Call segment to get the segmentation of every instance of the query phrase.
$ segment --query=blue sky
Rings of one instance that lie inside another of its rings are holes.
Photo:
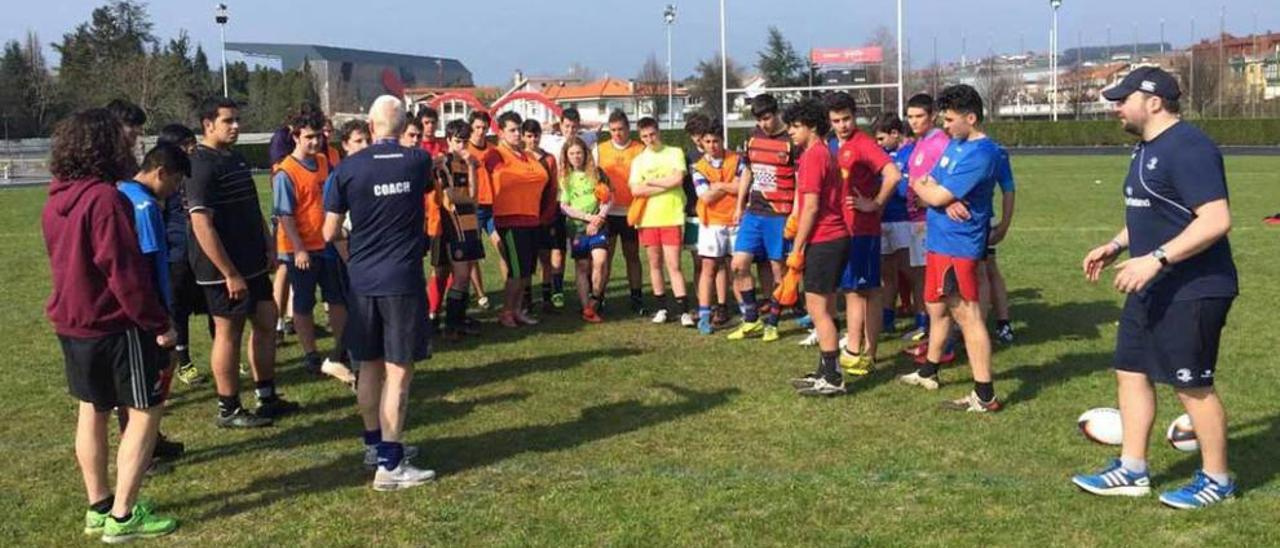
[[[673,31],[675,75],[688,76],[699,59],[711,57],[718,49],[718,0],[506,0],[393,2],[385,0],[312,0],[305,2],[274,0],[227,0],[232,13],[228,41],[314,43],[416,54],[439,55],[461,59],[481,84],[504,84],[516,68],[528,74],[560,74],[574,61],[603,74],[633,78],[650,52],[664,60],[666,50],[662,10],[668,2],[677,4],[678,18]],[[1157,41],[1163,16],[1166,40],[1179,47],[1191,42],[1191,21],[1194,16],[1197,39],[1217,34],[1220,8],[1226,4],[1226,31],[1236,35],[1280,29],[1280,13],[1275,0],[1124,0],[1065,0],[1060,12],[1061,48],[1074,47],[1082,32],[1085,45],[1105,45],[1109,25],[1112,45],[1119,47],[1134,41]],[[959,59],[963,40],[969,58],[989,51],[1047,50],[1051,11],[1048,0],[905,0],[904,27],[913,66],[931,63],[935,37],[942,60]],[[753,65],[769,25],[778,25],[802,54],[811,47],[859,46],[880,26],[893,29],[895,22],[894,0],[729,0],[728,51],[742,64]],[[0,25],[0,39],[21,38],[28,29],[36,31],[45,44],[59,39],[101,2],[85,0],[44,0],[35,2],[7,2]],[[184,29],[205,48],[214,64],[218,58],[218,30],[212,19],[213,0],[155,0],[148,5],[157,35],[167,38]],[[306,12],[293,13],[305,3]]]

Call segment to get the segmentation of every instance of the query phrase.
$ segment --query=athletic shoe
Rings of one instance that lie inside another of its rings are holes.
[[[806,314],[795,319],[795,321],[798,327],[802,329],[814,329],[814,323],[810,315]]]
[[[908,374],[899,376],[898,381],[904,384],[923,387],[924,389],[932,391],[940,389],[939,381],[937,376],[927,377],[920,376],[918,371],[914,371]]]
[[[178,523],[176,519],[169,517],[153,515],[151,506],[142,504],[135,504],[132,510],[130,519],[122,523],[117,521],[114,517],[109,517],[105,520],[102,531],[102,540],[106,543],[113,544],[126,542],[139,538],[153,538],[166,535],[176,530]]]
[[[322,369],[325,360],[321,357],[319,353],[312,353],[305,356],[303,360],[305,371],[314,375],[319,375],[323,374]]]
[[[697,322],[690,313],[686,312],[681,314],[680,319],[680,323],[682,327],[692,328],[697,326]]]
[[[286,335],[283,327],[278,327],[275,331],[275,336],[274,340],[277,347],[282,346],[285,344]]]
[[[729,315],[725,307],[722,306],[713,308],[710,322],[712,327],[716,329],[723,327],[729,320]]]
[[[1223,486],[1210,478],[1201,470],[1197,470],[1191,482],[1178,489],[1163,493],[1158,497],[1161,503],[1176,509],[1197,509],[1233,499],[1237,491],[1237,484],[1233,481]]]
[[[588,306],[584,308],[582,315],[582,319],[589,323],[600,323],[604,320],[596,311],[594,307]]]
[[[291,317],[286,317],[284,321],[284,325],[283,330],[286,335],[295,335],[296,333],[293,320]]]
[[[538,320],[529,316],[526,312],[522,311],[517,311],[513,316],[514,320],[519,323],[526,326],[535,326],[539,324]]]
[[[217,426],[223,428],[253,428],[269,426],[273,424],[273,420],[269,417],[259,416],[248,411],[243,408],[240,408],[231,414],[225,416],[218,414],[216,422]]]
[[[803,396],[832,396],[845,394],[846,390],[843,378],[838,379],[835,383],[830,382],[824,377],[818,377],[810,387],[797,389],[797,393]]]
[[[499,325],[509,328],[516,328],[520,326],[516,319],[514,313],[504,311],[499,313],[498,318]]]
[[[927,339],[927,331],[922,328],[915,328],[903,334],[901,340],[905,342],[919,342]]]
[[[839,363],[845,374],[856,376],[864,376],[868,374],[872,368],[873,361],[870,357],[851,352],[846,347],[842,347],[840,352]]]
[[[490,310],[490,299],[486,296],[480,296],[476,302],[477,308],[481,310]]]
[[[1263,223],[1269,225],[1280,225],[1280,212],[1269,217],[1264,218]]]
[[[816,329],[810,329],[808,335],[804,338],[797,344],[800,346],[807,347],[811,347],[817,345],[818,341],[818,337]]]
[[[644,306],[642,302],[632,301],[631,304],[631,308],[635,316],[639,317],[643,317],[648,316],[648,311]]]
[[[762,342],[772,342],[776,341],[780,338],[777,326],[770,325],[766,324],[763,329],[763,333],[761,338]]]
[[[981,401],[975,392],[971,391],[967,396],[956,400],[948,400],[941,403],[942,407],[948,410],[981,413],[990,413],[999,411],[1003,408],[997,397],[988,402]]]
[[[713,327],[711,319],[708,317],[702,316],[698,318],[697,326],[698,332],[702,335],[711,335],[713,332]]]
[[[1120,459],[1112,459],[1107,466],[1092,474],[1079,474],[1072,477],[1072,483],[1082,490],[1095,495],[1106,496],[1122,496],[1139,497],[1148,495],[1151,491],[1149,473],[1134,473],[1123,468]]]
[[[1000,343],[1005,344],[1009,344],[1013,343],[1014,339],[1013,331],[1011,325],[1005,324],[997,328],[995,332],[995,339]]]
[[[566,304],[566,300],[565,296],[563,292],[552,293],[551,304],[556,309],[561,309],[565,308]]]
[[[752,322],[748,322],[744,320],[738,327],[727,336],[727,340],[741,340],[759,333],[763,330],[764,326],[763,322],[759,320]]]
[[[378,464],[378,458],[376,446],[365,445],[364,450],[363,465],[370,470],[377,468]],[[404,445],[403,459],[407,460],[415,458],[419,455],[419,449],[415,446]]]
[[[242,377],[250,377],[251,373],[250,366],[245,362],[241,362],[238,367],[239,375]]]
[[[802,377],[790,379],[791,386],[797,390],[811,388],[822,376],[815,372],[811,372]]]
[[[90,509],[85,513],[85,525],[83,533],[88,536],[101,535],[105,526],[105,522],[109,516],[109,512],[100,513]],[[140,499],[135,503],[135,507],[145,507],[149,513],[153,509],[153,504],[149,501]]]
[[[407,459],[403,459],[395,469],[388,470],[380,465],[376,471],[372,486],[375,491],[392,491],[410,488],[421,485],[435,478],[435,473],[431,470],[417,468],[411,465]]]
[[[171,460],[181,458],[185,452],[185,446],[183,443],[170,440],[161,434],[157,437],[152,454],[154,458],[165,459]]]
[[[201,385],[206,382],[206,378],[200,370],[190,361],[180,365],[176,369],[176,375],[179,380],[189,386],[196,386]]]
[[[259,399],[259,404],[255,412],[258,416],[275,419],[299,410],[300,406],[298,403],[286,400],[283,397],[277,396],[265,401]]]
[[[668,314],[667,310],[663,309],[659,309],[652,318],[651,322],[655,324],[661,324],[666,322],[668,318]]]

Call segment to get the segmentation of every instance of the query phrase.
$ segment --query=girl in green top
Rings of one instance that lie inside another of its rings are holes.
[[[571,254],[576,264],[576,285],[579,298],[583,306],[582,316],[585,321],[596,323],[603,321],[598,312],[599,304],[603,300],[606,283],[604,272],[607,256],[607,246],[608,240],[605,215],[611,205],[612,193],[609,183],[603,172],[597,168],[586,144],[581,138],[575,136],[568,139],[561,151],[559,180],[561,209],[568,218]]]

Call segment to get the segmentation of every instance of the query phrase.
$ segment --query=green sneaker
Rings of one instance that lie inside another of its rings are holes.
[[[177,367],[176,375],[179,380],[190,386],[195,386],[200,385],[206,382],[206,378],[200,370],[192,363],[188,362]]]
[[[762,342],[773,342],[779,340],[780,334],[779,336],[778,327],[766,324],[763,329],[763,333],[761,338]]]
[[[85,526],[83,531],[85,535],[90,536],[101,535],[110,512],[100,513],[90,509],[85,512]],[[136,506],[147,508],[149,512],[154,507],[150,501],[140,500],[136,504]]]
[[[759,320],[752,322],[743,321],[737,329],[736,329],[727,336],[727,340],[741,340],[758,333],[764,329],[764,325],[762,321]]]
[[[566,301],[564,293],[560,292],[553,294],[551,300],[552,306],[556,309],[563,309],[566,305]]]
[[[113,518],[106,519],[102,531],[102,541],[111,544],[127,542],[139,538],[153,538],[163,536],[173,532],[178,527],[178,521],[170,517],[152,515],[152,508],[148,505],[136,504],[133,508],[131,518],[126,522],[122,523]]]

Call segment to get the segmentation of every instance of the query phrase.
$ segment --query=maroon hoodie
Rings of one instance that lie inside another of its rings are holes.
[[[98,180],[54,181],[49,186],[49,196],[42,213],[42,228],[50,260],[53,288],[45,311],[58,334],[78,338],[93,338],[119,333],[136,326],[149,333],[159,334],[169,328],[168,314],[152,281],[151,266],[141,253],[133,222],[134,216],[130,205],[112,184]]]

